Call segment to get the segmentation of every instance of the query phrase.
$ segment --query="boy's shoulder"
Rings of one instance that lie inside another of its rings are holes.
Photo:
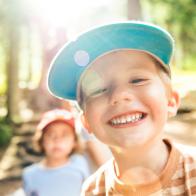
[[[196,180],[195,182],[196,176],[196,149],[195,147],[181,144],[174,143],[174,145],[178,150],[180,153],[180,154],[177,166],[176,164],[176,169],[174,174],[172,175],[170,187],[168,190],[172,188],[173,188],[174,191],[174,188],[179,191],[184,191],[184,193],[188,191],[192,196],[192,194],[196,194],[196,188],[195,190],[196,184]]]
[[[190,156],[194,158],[192,159],[196,159],[196,146],[185,145],[185,144],[174,143],[175,146],[184,156],[188,157],[187,156],[191,157]]]
[[[106,181],[108,178],[109,177],[108,172],[110,172],[112,170],[113,166],[113,159],[110,159],[104,164],[93,174],[84,182],[82,189],[82,196],[93,195],[91,194],[95,195],[104,194],[106,189]]]
[[[184,171],[184,173],[188,173],[193,172],[191,173],[195,175],[190,177],[195,177],[196,179],[196,147],[180,144],[176,144],[176,148],[180,151],[181,155],[180,158],[179,163],[182,167],[182,168]]]

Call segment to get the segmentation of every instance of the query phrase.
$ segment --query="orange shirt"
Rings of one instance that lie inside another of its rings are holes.
[[[133,186],[125,184],[117,178],[114,167],[114,159],[109,160],[109,161],[96,171],[96,173],[91,176],[87,179],[83,185],[81,196],[111,196],[109,195],[117,196],[163,196],[161,195],[168,196],[191,196],[196,195],[196,160],[192,157],[181,152],[170,142],[166,139],[167,144],[170,145],[171,150],[168,161],[158,180],[151,183]]]

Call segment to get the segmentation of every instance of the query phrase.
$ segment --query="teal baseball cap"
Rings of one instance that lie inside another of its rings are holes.
[[[77,86],[81,76],[85,70],[89,67],[94,60],[101,56],[105,54],[116,50],[127,49],[131,49],[145,52],[156,58],[165,69],[170,76],[170,70],[169,65],[172,54],[173,53],[174,43],[172,36],[166,31],[160,27],[152,24],[143,22],[128,21],[126,22],[122,22],[114,23],[96,27],[85,32],[81,34],[74,40],[67,43],[63,47],[57,54],[54,58],[50,66],[48,74],[48,88],[50,92],[55,96],[64,99],[77,100]]]

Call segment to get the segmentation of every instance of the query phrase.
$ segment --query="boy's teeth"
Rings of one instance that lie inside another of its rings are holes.
[[[121,118],[121,123],[126,123],[126,118]]]
[[[110,121],[112,125],[119,125],[123,124],[136,122],[142,118],[142,113],[135,113],[137,114],[127,115],[122,117],[118,117],[111,120]]]

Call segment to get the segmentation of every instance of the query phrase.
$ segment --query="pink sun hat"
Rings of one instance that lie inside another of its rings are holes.
[[[67,110],[63,109],[56,109],[49,111],[43,114],[42,118],[41,118],[40,122],[37,127],[37,131],[42,131],[50,124],[57,121],[61,121],[64,122],[70,126],[74,129],[75,129],[75,121],[72,113]]]

